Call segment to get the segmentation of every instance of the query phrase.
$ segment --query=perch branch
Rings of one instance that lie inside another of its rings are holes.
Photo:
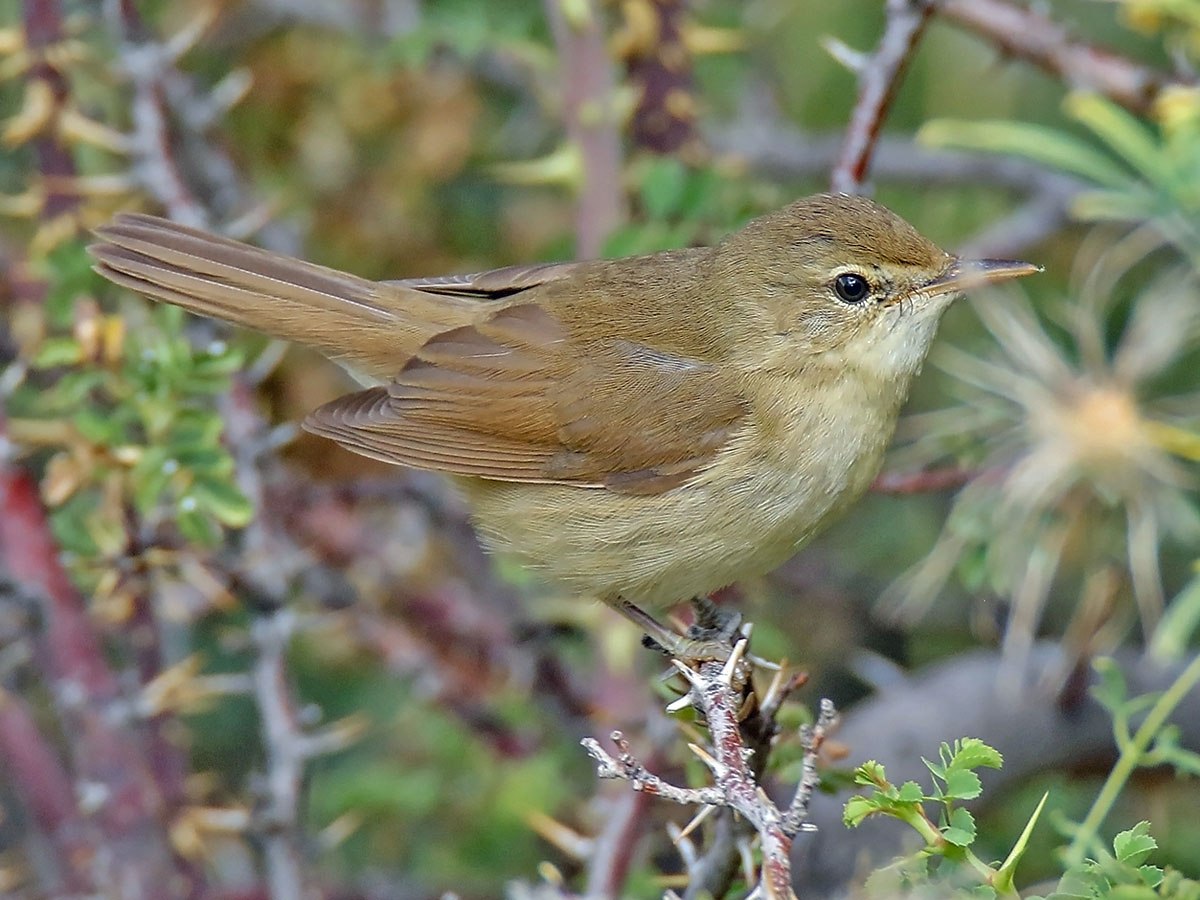
[[[824,702],[819,724],[805,737],[806,773],[788,810],[780,810],[758,783],[769,741],[753,740],[754,748],[748,746],[746,724],[742,718],[745,698],[743,688],[735,686],[748,640],[741,638],[726,662],[703,662],[698,671],[675,661],[674,666],[689,683],[693,702],[703,714],[711,737],[711,752],[694,744],[690,747],[712,772],[713,786],[700,788],[679,787],[658,777],[636,758],[620,731],[611,734],[618,752],[614,757],[589,737],[581,743],[598,765],[598,777],[629,780],[634,790],[683,804],[734,810],[752,826],[761,846],[762,858],[755,896],[792,898],[790,851],[793,838],[804,828],[808,805],[816,781],[815,770],[816,755],[835,716],[832,705]],[[689,870],[695,878],[702,869],[720,868],[702,862],[689,842],[687,852]],[[724,836],[728,848],[744,850],[744,845],[735,834]],[[774,722],[765,723],[762,733],[774,733]]]

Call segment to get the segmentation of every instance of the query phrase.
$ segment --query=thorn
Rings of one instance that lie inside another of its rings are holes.
[[[776,662],[751,654],[747,653],[746,658],[752,665],[758,668],[774,672],[781,671],[786,664],[786,660],[780,662]]]
[[[725,768],[724,765],[710,754],[702,747],[695,743],[689,743],[688,747],[713,773],[714,777],[719,778],[723,776]]]
[[[171,64],[175,63],[198,44],[217,17],[217,4],[207,4],[201,8],[200,12],[188,23],[166,41],[164,48],[166,58]]]
[[[681,831],[677,828],[673,829],[672,839],[672,843],[676,846],[690,834],[714,813],[718,810],[718,806],[708,805],[704,805]]]
[[[748,640],[744,638],[736,643],[733,648],[728,660],[724,664],[720,677],[720,681],[725,685],[732,688],[734,677],[743,658],[748,645]]]
[[[667,713],[675,713],[694,706],[693,696],[690,692],[683,695],[666,706]]]
[[[594,841],[556,819],[539,811],[533,811],[526,815],[525,821],[535,833],[575,861],[586,861],[594,851]]]
[[[753,854],[750,840],[744,838],[739,840],[737,845],[742,867],[743,877],[746,884],[755,884],[758,880],[756,877],[757,871],[753,858]],[[762,887],[760,884],[756,890]]]
[[[776,670],[768,687],[763,698],[762,704],[762,708],[770,710],[782,696],[781,692],[783,687],[785,676],[784,668],[785,660]]]
[[[848,70],[856,75],[860,75],[866,67],[869,60],[869,54],[854,49],[837,37],[831,36],[826,36],[821,39],[821,46],[834,60]]]
[[[690,685],[698,689],[702,687],[704,683],[699,674],[678,660],[672,659],[671,662],[678,672],[683,675]]]

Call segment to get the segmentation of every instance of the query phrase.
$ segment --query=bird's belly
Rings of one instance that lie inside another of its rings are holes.
[[[544,577],[575,592],[609,600],[620,596],[645,607],[660,607],[715,590],[742,578],[765,573],[786,560],[830,519],[863,491],[877,471],[883,442],[877,447],[861,447],[830,464],[814,465],[792,458],[762,458],[761,450],[751,447],[725,456],[693,482],[655,496],[630,496],[599,489],[477,481],[463,484],[485,542],[494,550],[510,553]]]

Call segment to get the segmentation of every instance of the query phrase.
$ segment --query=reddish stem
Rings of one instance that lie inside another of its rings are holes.
[[[934,11],[934,0],[887,0],[887,16],[884,33],[874,53],[862,63],[859,73],[859,94],[839,157],[831,176],[832,191],[851,194],[861,193],[868,174],[873,153],[884,121],[895,97],[899,84]]]

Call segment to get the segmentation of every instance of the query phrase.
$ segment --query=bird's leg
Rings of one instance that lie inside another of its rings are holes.
[[[694,621],[688,630],[688,637],[697,640],[711,640],[732,645],[741,628],[743,618],[740,612],[714,603],[710,597],[703,595],[692,598],[690,602],[694,613]]]
[[[740,614],[720,609],[707,598],[696,597],[691,601],[696,612],[696,623],[689,628],[687,635],[681,635],[663,625],[635,604],[620,598],[610,604],[645,633],[643,643],[683,662],[696,663],[713,660],[722,661],[728,660],[741,623]]]

